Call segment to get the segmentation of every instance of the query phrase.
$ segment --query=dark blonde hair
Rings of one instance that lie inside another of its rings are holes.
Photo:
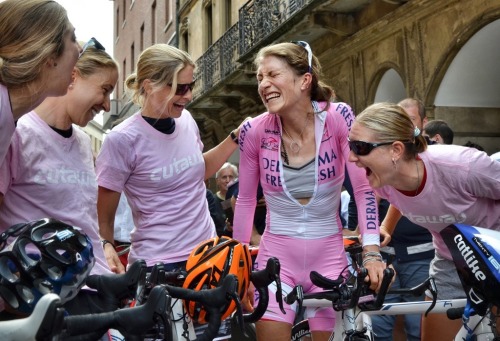
[[[100,50],[92,46],[88,47],[78,60],[75,66],[79,73],[82,78],[86,78],[94,74],[102,69],[111,69],[118,70],[118,65],[114,59],[106,52],[104,50]]]
[[[407,159],[415,158],[417,154],[426,150],[427,146],[426,140],[419,131],[418,136],[415,136],[416,128],[405,110],[399,105],[392,103],[386,103],[385,102],[372,104],[355,117],[355,121],[359,124],[369,129],[375,134],[378,143],[386,142],[401,141],[406,145],[404,158]]]
[[[257,67],[262,59],[266,57],[273,56],[279,58],[288,64],[294,71],[298,75],[302,75],[309,72],[308,51],[303,46],[288,42],[271,45],[263,48],[257,53],[253,63]],[[319,79],[321,75],[321,67],[318,59],[313,54],[312,59],[312,68],[311,72],[312,78],[310,95],[312,100],[331,102],[334,98],[335,94],[332,88],[321,81]]]
[[[64,36],[69,26],[69,22],[66,10],[57,2],[50,0],[7,0],[0,3],[0,83],[10,88],[18,88],[36,80],[40,77],[44,63],[52,56],[60,57],[65,49]]]
[[[187,66],[195,67],[195,64],[189,54],[173,46],[165,44],[155,44],[142,52],[138,60],[135,73],[131,74],[125,81],[125,86],[131,93],[132,101],[136,104],[142,107],[145,99],[144,96],[143,82],[148,79],[152,82],[154,88],[157,90],[172,83],[172,90],[166,102],[174,96],[177,86],[178,73]]]

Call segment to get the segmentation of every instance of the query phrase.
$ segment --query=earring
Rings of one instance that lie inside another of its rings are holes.
[[[69,86],[69,90],[70,88],[72,91],[73,87],[73,84],[70,84]]]
[[[397,161],[393,158],[392,157],[392,161],[394,169],[398,168],[397,167]]]

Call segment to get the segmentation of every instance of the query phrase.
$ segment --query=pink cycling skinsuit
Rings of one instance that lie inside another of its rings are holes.
[[[326,102],[312,102],[315,113],[314,117],[316,146],[314,191],[308,204],[302,205],[291,194],[284,177],[283,165],[280,157],[281,149],[280,138],[282,131],[280,116],[270,113],[265,113],[245,123],[240,132],[240,182],[234,222],[234,237],[245,244],[249,242],[256,203],[256,193],[258,182],[262,185],[267,205],[266,229],[260,244],[256,268],[265,267],[268,257],[277,257],[281,264],[281,278],[285,292],[297,284],[301,284],[306,292],[318,291],[317,287],[313,286],[309,278],[310,271],[315,270],[330,278],[336,278],[346,266],[347,262],[342,239],[342,226],[339,215],[339,205],[349,151],[347,137],[354,118],[351,108],[346,103],[331,103],[326,111]],[[367,181],[364,170],[351,163],[347,163],[347,169],[351,180],[358,209],[359,223],[364,245],[379,245],[378,210],[374,193]],[[329,308],[307,310],[306,315],[310,320],[310,330],[332,331],[334,324],[334,310]],[[286,314],[281,313],[276,302],[274,293],[270,292],[270,303],[264,319],[293,323],[295,314],[294,307],[285,305]]]

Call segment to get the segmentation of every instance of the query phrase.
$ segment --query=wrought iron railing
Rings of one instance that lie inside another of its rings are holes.
[[[234,25],[218,40],[211,46],[207,50],[197,61],[198,71],[196,77],[196,85],[194,91],[195,98],[198,98],[218,84],[228,76],[233,73],[238,66],[238,59],[245,54],[253,47],[264,39],[269,36],[299,11],[312,2],[317,0],[250,0],[239,9],[239,22]]]
[[[212,88],[236,69],[237,65],[237,61],[239,57],[238,52],[238,23],[230,28],[225,34],[212,45],[209,48],[197,61],[198,72],[196,78],[195,97],[201,96],[207,91]]]
[[[244,55],[253,47],[265,38],[272,34],[275,30],[281,26],[296,13],[314,0],[250,0],[240,8],[239,13],[239,52],[240,56]]]

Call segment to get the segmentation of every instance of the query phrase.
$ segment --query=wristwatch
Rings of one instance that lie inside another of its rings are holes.
[[[237,135],[233,132],[235,131],[231,131],[230,136],[233,142],[235,142],[237,144],[239,143],[238,136],[235,136]]]
[[[115,248],[114,244],[108,240],[104,239],[101,240],[101,241],[103,249],[104,249],[105,245],[108,244],[112,245],[113,248]]]

